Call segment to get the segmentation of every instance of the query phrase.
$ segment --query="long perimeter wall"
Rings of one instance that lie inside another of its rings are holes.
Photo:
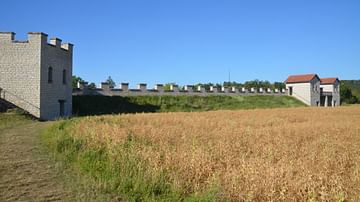
[[[191,85],[184,86],[184,89],[179,89],[177,85],[171,85],[169,90],[164,90],[163,85],[158,83],[153,89],[148,89],[146,84],[138,84],[138,87],[135,89],[129,89],[129,83],[122,83],[119,88],[110,88],[109,83],[101,83],[101,88],[97,88],[93,89],[89,88],[86,82],[78,83],[77,88],[73,90],[73,95],[81,96],[82,95],[89,95],[112,96],[134,96],[157,95],[171,95],[175,96],[182,95],[187,95],[191,96],[196,95],[200,96],[221,95],[233,96],[238,95],[243,95],[247,96],[256,95],[272,95],[276,96],[287,95],[287,91],[284,89],[245,88],[239,88],[233,87],[229,88],[225,87],[221,87],[221,89],[217,89],[215,86],[211,86],[207,91],[204,86],[198,86],[195,88]]]

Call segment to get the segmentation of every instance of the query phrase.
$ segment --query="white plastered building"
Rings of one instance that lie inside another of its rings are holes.
[[[317,74],[304,74],[302,75],[293,75],[289,76],[285,82],[286,86],[287,94],[296,98],[301,101],[310,106],[340,106],[340,83],[338,78],[325,78],[321,79]]]

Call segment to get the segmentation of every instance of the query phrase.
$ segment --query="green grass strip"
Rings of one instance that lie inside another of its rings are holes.
[[[81,139],[73,137],[70,132],[71,125],[75,123],[76,119],[57,122],[43,132],[42,138],[47,147],[57,160],[63,162],[65,166],[72,169],[93,179],[96,184],[96,188],[101,192],[120,197],[129,201],[217,201],[218,191],[216,184],[202,193],[185,194],[186,192],[175,185],[167,173],[163,171],[151,175],[148,171],[146,162],[141,159],[134,151],[135,147],[142,143],[129,136],[126,142],[113,148],[111,152],[104,145],[99,145],[95,148],[88,145],[86,139]]]

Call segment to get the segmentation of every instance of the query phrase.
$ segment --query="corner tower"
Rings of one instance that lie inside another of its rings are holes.
[[[71,84],[72,70],[73,44],[62,44],[60,39],[56,38],[50,39],[48,44],[47,34],[39,32],[28,32],[28,40],[24,41],[16,41],[14,32],[0,32],[0,98],[8,101],[21,108],[40,119],[47,120],[71,116],[72,110],[72,88]]]

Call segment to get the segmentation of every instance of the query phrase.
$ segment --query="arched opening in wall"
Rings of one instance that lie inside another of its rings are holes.
[[[66,75],[66,71],[64,68],[62,76],[62,81],[65,86],[67,78]]]
[[[50,67],[48,69],[48,83],[52,83],[53,81],[53,69],[54,68]]]

